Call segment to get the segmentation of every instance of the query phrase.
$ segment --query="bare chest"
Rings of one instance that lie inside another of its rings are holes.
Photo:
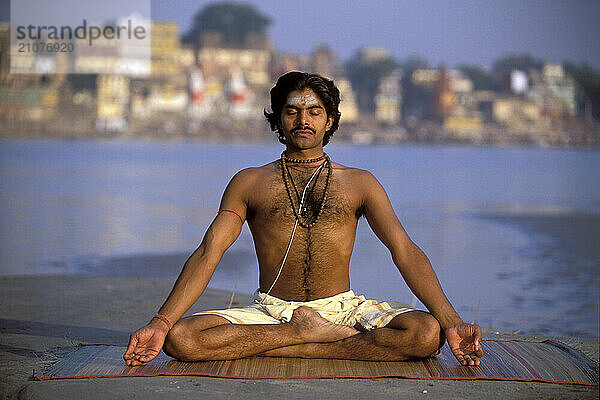
[[[294,224],[296,217],[300,217],[304,222],[309,223],[316,220],[315,226],[330,227],[334,228],[349,222],[354,222],[361,216],[359,195],[353,191],[350,184],[337,176],[334,169],[328,183],[324,172],[315,182],[308,182],[310,177],[308,174],[294,174],[290,180],[285,184],[281,175],[271,177],[254,193],[249,204],[249,222],[263,222],[268,224],[283,225]]]

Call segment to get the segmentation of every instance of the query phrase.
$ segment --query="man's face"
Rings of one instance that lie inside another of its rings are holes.
[[[293,149],[303,150],[318,147],[322,147],[325,132],[330,129],[333,122],[333,117],[328,117],[322,102],[312,89],[307,89],[300,91],[293,91],[289,93],[281,114],[281,127],[283,131],[287,142],[287,146]]]

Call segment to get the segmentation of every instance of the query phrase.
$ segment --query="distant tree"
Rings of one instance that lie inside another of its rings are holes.
[[[578,108],[580,112],[585,117],[591,114],[596,121],[600,121],[600,71],[597,71],[588,64],[585,63],[578,65],[568,62],[564,64],[565,72],[572,77],[579,84],[578,103]]]
[[[374,60],[364,60],[359,50],[355,56],[346,63],[346,71],[351,82],[353,88],[356,93],[359,107],[362,111],[373,112],[375,108],[374,100],[380,80],[384,77],[390,74],[398,67],[398,63],[390,57],[386,57]]]
[[[475,90],[483,90],[496,91],[500,89],[500,83],[496,75],[489,71],[479,66],[471,65],[462,65],[457,68],[464,73],[473,83]]]
[[[400,62],[400,65],[404,72],[406,76],[410,76],[415,70],[420,69],[429,69],[429,62],[425,59],[418,56],[412,56],[403,61]]]
[[[519,54],[515,55],[507,55],[500,58],[494,62],[493,71],[496,75],[501,77],[509,74],[513,70],[521,70],[527,72],[531,70],[541,70],[543,67],[543,62],[534,58],[530,55],[526,54]]]
[[[253,6],[249,4],[229,2],[220,2],[207,5],[196,13],[190,30],[183,36],[183,42],[187,43],[191,43],[198,46],[200,35],[206,32],[216,32],[221,33],[225,44],[234,46],[243,47],[247,36],[250,33],[265,35],[267,27],[271,24],[270,18],[257,11]]]
[[[499,83],[499,89],[506,92],[511,91],[511,72],[514,70],[519,70],[528,73],[532,71],[540,71],[543,67],[543,62],[534,58],[530,55],[526,54],[518,54],[514,55],[507,55],[500,58],[494,62],[492,71]]]

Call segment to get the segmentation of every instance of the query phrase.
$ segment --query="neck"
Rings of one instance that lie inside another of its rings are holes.
[[[287,147],[285,151],[285,156],[290,159],[302,160],[306,160],[315,159],[322,156],[324,153],[322,147],[315,148],[311,149],[292,149]]]

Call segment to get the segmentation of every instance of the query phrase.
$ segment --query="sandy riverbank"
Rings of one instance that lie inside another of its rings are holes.
[[[533,383],[481,381],[425,381],[402,379],[304,380],[236,380],[196,377],[167,377],[67,380],[38,382],[31,380],[33,374],[38,373],[69,352],[79,343],[102,343],[125,344],[131,331],[144,324],[160,305],[171,288],[172,281],[139,278],[72,276],[37,276],[0,279],[0,396],[7,399],[156,398],[167,396],[179,398],[223,398],[232,394],[249,399],[285,397],[291,399],[317,396],[326,399],[353,398],[443,398],[500,398],[511,399],[534,398],[598,398],[598,387]],[[210,290],[193,306],[192,311],[227,306],[231,293]],[[598,363],[598,339],[562,338],[564,342],[582,351]],[[243,303],[249,300],[248,296],[236,295],[235,301]]]

